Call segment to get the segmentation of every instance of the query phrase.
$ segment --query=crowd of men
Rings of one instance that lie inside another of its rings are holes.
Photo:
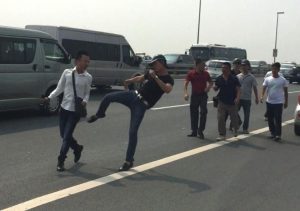
[[[205,62],[200,59],[196,59],[194,68],[187,74],[184,84],[184,98],[187,102],[190,98],[190,110],[191,128],[192,132],[187,136],[192,137],[198,136],[203,140],[207,116],[207,112],[208,92],[213,89],[217,92],[218,128],[219,136],[216,140],[220,141],[226,139],[226,121],[229,116],[231,118],[230,128],[236,137],[241,126],[244,134],[248,134],[250,114],[252,101],[252,91],[254,92],[255,98],[255,104],[259,103],[256,78],[251,73],[251,68],[248,60],[235,59],[233,62],[233,68],[231,70],[231,63],[225,61],[222,66],[222,74],[218,77],[214,84],[206,69]],[[145,72],[145,74],[128,79],[124,81],[125,90],[108,94],[104,96],[95,115],[90,116],[87,120],[89,124],[106,116],[106,110],[112,102],[120,103],[129,108],[131,114],[128,146],[124,162],[119,169],[119,171],[128,171],[133,165],[135,152],[138,140],[138,130],[143,119],[146,111],[151,108],[157,103],[164,93],[171,93],[174,83],[174,79],[168,74],[166,60],[163,55],[156,55],[150,63],[150,69]],[[64,164],[69,148],[73,149],[75,163],[79,161],[84,147],[78,143],[73,136],[75,128],[80,119],[77,110],[76,101],[78,97],[81,99],[80,103],[82,107],[86,107],[90,93],[90,88],[92,81],[92,77],[87,71],[90,60],[88,52],[83,51],[79,51],[75,61],[75,67],[64,71],[60,79],[57,87],[49,96],[45,97],[45,101],[47,102],[64,92],[60,113],[60,132],[62,143],[58,157],[57,171],[65,171]],[[286,108],[288,99],[287,90],[287,82],[283,77],[278,74],[280,67],[279,62],[272,64],[272,72],[270,76],[265,77],[263,84],[263,88],[260,100],[262,103],[265,93],[267,93],[266,105],[267,109],[266,114],[268,121],[271,137],[278,142],[281,138],[281,121],[283,107]],[[137,90],[128,90],[129,85],[137,82],[143,85]],[[240,109],[243,109],[244,117],[243,122],[238,113]],[[190,82],[192,86],[191,96],[189,98],[188,87]]]
[[[282,110],[288,106],[288,81],[279,73],[281,64],[277,62],[271,65],[271,71],[267,73],[264,79],[262,93],[259,101],[256,77],[251,72],[251,67],[250,62],[246,59],[241,60],[237,58],[233,62],[233,67],[231,70],[231,63],[225,61],[222,65],[222,73],[215,81],[214,86],[209,74],[205,69],[205,63],[199,59],[195,59],[195,68],[188,73],[185,79],[184,86],[184,99],[189,100],[188,85],[191,81],[192,89],[190,104],[191,127],[192,133],[187,137],[196,137],[197,135],[204,140],[204,131],[206,122],[207,110],[207,94],[211,88],[218,92],[217,96],[218,126],[219,137],[217,137],[217,141],[226,140],[226,122],[229,115],[231,120],[229,129],[233,131],[235,138],[238,134],[238,131],[241,125],[243,134],[249,134],[249,124],[252,100],[252,92],[254,93],[255,99],[255,104],[262,103],[265,95],[267,92],[266,107],[266,118],[268,122],[270,133],[270,137],[276,141],[281,141]],[[243,122],[240,117],[239,112],[243,108]],[[200,114],[200,123],[198,121]]]

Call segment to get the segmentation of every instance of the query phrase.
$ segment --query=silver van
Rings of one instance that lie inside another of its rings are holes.
[[[47,33],[54,37],[74,59],[78,50],[79,49],[87,51],[89,53],[90,57],[89,73],[93,76],[93,80],[92,85],[98,88],[114,85],[123,85],[124,80],[133,76],[141,75],[144,71],[144,67],[140,66],[142,61],[141,57],[136,56],[134,52],[124,36],[116,34],[82,29],[59,26],[29,25],[28,25],[24,28],[39,30]]]
[[[0,107],[0,111],[16,110],[21,109],[25,109],[39,106],[42,111],[48,113],[55,113],[59,108],[61,97],[59,97],[52,101],[50,105],[44,105],[42,99],[44,96],[49,94],[55,88],[63,70],[70,67],[71,58],[69,57],[67,52],[63,49],[53,37],[43,32],[32,30],[7,27],[0,27]]]

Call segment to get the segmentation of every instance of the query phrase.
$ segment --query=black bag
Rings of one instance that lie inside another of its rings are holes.
[[[82,103],[83,99],[77,96],[75,85],[75,69],[72,73],[72,77],[73,87],[75,102],[75,112],[78,117],[85,117],[87,116],[87,112],[86,107],[82,105]]]
[[[218,99],[219,101],[218,96],[219,95],[213,97],[213,106],[217,108],[218,106]]]

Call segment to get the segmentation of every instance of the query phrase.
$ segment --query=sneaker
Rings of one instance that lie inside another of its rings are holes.
[[[74,151],[74,161],[76,164],[79,160],[80,159],[83,148],[83,145],[79,145],[77,149],[75,150]]]
[[[243,130],[243,134],[249,134],[249,131],[247,130]]]
[[[88,123],[92,123],[96,121],[98,118],[98,116],[94,115],[93,115],[89,117],[88,116],[87,121]]]
[[[57,165],[57,171],[61,172],[64,171],[65,171],[64,164],[64,162],[60,162],[60,160]]]
[[[226,137],[224,136],[220,136],[215,139],[218,141],[222,141],[226,139]]]
[[[119,171],[128,171],[132,166],[133,168],[133,162],[124,162],[124,163],[119,169]]]

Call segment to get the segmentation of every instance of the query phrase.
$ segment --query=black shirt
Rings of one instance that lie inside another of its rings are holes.
[[[235,104],[234,101],[236,97],[236,88],[241,86],[239,81],[237,77],[233,75],[232,76],[231,73],[226,81],[223,77],[223,75],[218,76],[215,82],[215,85],[219,88],[219,92],[218,94],[219,100],[225,104],[229,105],[233,105]]]
[[[137,91],[142,95],[143,99],[147,101],[149,105],[149,108],[153,107],[161,97],[164,93],[164,92],[159,86],[155,80],[151,78],[150,74],[149,76],[149,71],[147,71],[144,76],[146,81],[145,81],[144,85]],[[174,81],[172,77],[168,74],[169,75],[158,76],[160,80],[164,82],[164,83],[168,83],[172,85],[173,86],[174,85]]]

